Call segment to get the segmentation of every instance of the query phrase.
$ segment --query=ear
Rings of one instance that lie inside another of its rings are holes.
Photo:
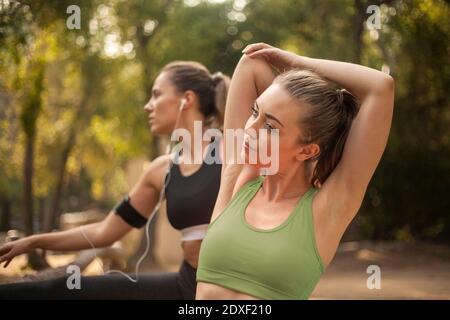
[[[300,148],[296,155],[296,159],[299,161],[305,161],[309,159],[311,159],[318,155],[320,152],[320,148],[318,144],[312,143],[300,147]]]
[[[185,91],[181,98],[182,99],[186,100],[185,101],[183,109],[184,110],[191,108],[194,104],[197,99],[197,97],[193,90],[188,90],[186,91]]]

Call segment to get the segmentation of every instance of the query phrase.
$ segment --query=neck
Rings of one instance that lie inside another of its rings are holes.
[[[296,163],[286,167],[283,171],[276,173],[278,174],[266,176],[262,188],[263,195],[269,201],[273,201],[275,202],[280,200],[300,197],[309,190],[311,186],[306,177],[305,171],[305,167],[302,163],[296,162]]]
[[[188,154],[195,163],[202,162],[205,146],[209,145],[209,141],[204,141],[202,140],[205,129],[205,119],[203,115],[199,113],[186,113],[182,118],[180,125],[180,127],[188,131],[189,135],[187,139],[183,139],[183,151],[188,153]],[[201,148],[201,152],[198,151],[198,148]],[[195,159],[196,156],[202,158]],[[195,152],[197,149],[197,153]]]

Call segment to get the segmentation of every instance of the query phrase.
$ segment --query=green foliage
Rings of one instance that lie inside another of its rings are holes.
[[[153,81],[161,67],[172,60],[198,60],[214,71],[221,71],[231,75],[245,45],[254,42],[265,42],[309,56],[359,62],[371,67],[389,69],[396,81],[395,115],[387,149],[371,183],[357,221],[365,236],[374,239],[399,239],[405,241],[428,239],[450,242],[450,199],[447,194],[450,183],[450,111],[447,91],[450,86],[449,40],[450,30],[450,15],[448,2],[437,0],[385,1],[381,7],[381,30],[367,30],[364,23],[368,16],[365,10],[371,2],[364,0],[344,0],[314,1],[310,0],[250,1],[213,1],[150,0],[21,1],[21,5],[0,8],[0,193],[15,203],[15,211],[19,212],[25,134],[36,137],[34,189],[38,197],[50,200],[55,191],[62,150],[73,143],[65,167],[67,176],[63,198],[63,210],[82,210],[92,202],[110,206],[128,189],[123,169],[129,160],[152,155],[152,142],[143,108]],[[72,3],[81,7],[81,30],[68,30],[65,25],[66,9]]]
[[[369,237],[408,239],[433,239],[450,242],[450,200],[448,193],[450,182],[450,105],[448,95],[450,84],[450,61],[449,57],[450,13],[448,4],[442,1],[409,1],[395,3],[396,14],[390,20],[388,29],[382,32],[381,38],[389,57],[393,62],[390,66],[396,80],[396,106],[392,130],[386,152],[372,182],[362,209],[363,225]]]

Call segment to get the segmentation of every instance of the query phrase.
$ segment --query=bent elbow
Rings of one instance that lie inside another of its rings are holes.
[[[386,74],[385,81],[384,79],[385,85],[385,86],[388,90],[393,92],[395,88],[395,82],[394,78],[390,75]]]
[[[395,88],[395,83],[394,79],[391,75],[387,74],[384,74],[382,78],[380,79],[377,91],[383,94],[390,94],[393,96]]]

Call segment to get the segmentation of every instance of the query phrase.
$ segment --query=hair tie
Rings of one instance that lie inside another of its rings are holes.
[[[215,89],[218,84],[224,79],[224,76],[222,72],[219,71],[215,73],[211,76],[211,79],[213,83],[213,89]]]
[[[344,93],[343,93],[345,89],[336,89],[336,91],[338,98],[338,104],[341,105],[343,104],[344,98]]]

